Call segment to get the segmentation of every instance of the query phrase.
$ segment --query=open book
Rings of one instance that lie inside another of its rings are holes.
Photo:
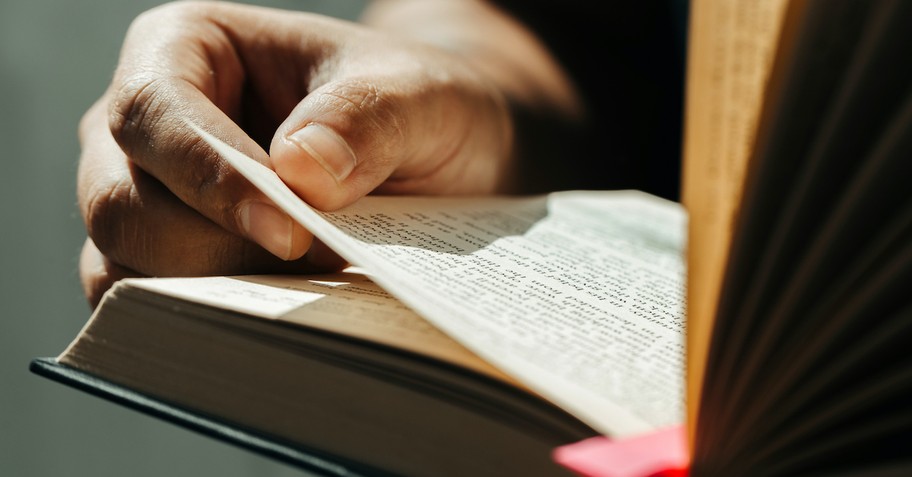
[[[912,475],[912,319],[908,292],[912,283],[912,196],[907,182],[912,178],[912,68],[907,57],[912,48],[912,1],[727,1],[705,0],[692,4],[687,108],[685,204],[690,212],[688,303],[688,377],[693,475]]]
[[[43,363],[46,374],[76,372],[75,382],[98,379],[138,401],[151,398],[204,420],[229,423],[231,431],[355,464],[355,469],[429,475],[553,475],[564,471],[549,460],[549,448],[598,434],[622,439],[688,423],[692,475],[912,475],[912,315],[908,292],[912,277],[912,197],[906,184],[912,176],[912,28],[912,2],[843,0],[695,0],[692,4],[687,87],[684,195],[687,219],[679,206],[636,192],[569,192],[530,198],[369,198],[339,213],[321,214],[302,205],[271,173],[199,131],[279,205],[359,268],[335,277],[231,277],[126,281],[113,288],[85,330],[57,361]]]
[[[683,416],[684,321],[683,316],[685,214],[678,204],[637,192],[563,192],[540,197],[508,198],[369,197],[334,213],[320,213],[308,207],[270,170],[197,128],[204,139],[273,201],[358,268],[334,275],[311,277],[275,276],[133,279],[120,282],[105,296],[94,316],[56,363],[164,402],[299,448],[311,449],[370,468],[405,475],[552,475],[564,471],[549,458],[554,447],[598,434],[626,437],[682,422]]]

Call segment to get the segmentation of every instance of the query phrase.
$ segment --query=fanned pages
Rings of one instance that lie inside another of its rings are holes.
[[[708,0],[691,1],[688,54],[684,156],[683,201],[689,212],[687,311],[688,315],[687,402],[689,423],[695,423],[710,336],[735,213],[740,197],[746,165],[751,148],[761,102],[780,29],[785,0],[747,0],[735,2]]]
[[[907,26],[912,7],[908,2],[817,1],[791,2],[765,101],[713,332],[695,441],[693,475],[868,475],[899,475],[912,467],[912,414],[906,408],[912,397],[912,361],[904,348],[912,337],[912,317],[907,289],[912,277],[912,201],[905,181],[912,173],[912,68],[906,58],[912,47],[912,33]]]

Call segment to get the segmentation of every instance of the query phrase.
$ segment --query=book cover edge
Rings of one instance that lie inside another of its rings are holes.
[[[324,455],[313,449],[303,449],[199,413],[123,387],[85,372],[60,363],[55,358],[43,357],[30,360],[29,369],[32,373],[106,400],[198,433],[324,477],[363,477],[383,475],[392,475],[339,457]]]

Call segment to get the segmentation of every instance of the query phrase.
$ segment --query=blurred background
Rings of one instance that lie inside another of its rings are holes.
[[[31,358],[57,355],[77,333],[90,314],[78,283],[77,258],[84,236],[83,225],[76,209],[75,178],[78,157],[77,124],[83,112],[101,95],[111,77],[122,39],[131,20],[143,11],[163,2],[150,1],[84,0],[78,2],[7,0],[0,1],[0,476],[289,476],[302,474],[289,467],[109,403],[29,373],[28,365]],[[349,19],[357,17],[365,0],[244,1],[279,8],[317,12]]]

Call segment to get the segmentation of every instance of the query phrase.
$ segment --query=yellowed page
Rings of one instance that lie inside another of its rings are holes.
[[[519,382],[482,360],[429,323],[373,282],[353,267],[345,271],[333,274],[313,276],[256,275],[224,277],[133,279],[125,280],[131,285],[175,297],[264,318],[290,322],[380,343],[456,364],[504,381],[521,388],[525,388]]]
[[[687,381],[688,421],[692,439],[712,328],[736,210],[739,203],[745,168],[751,151],[765,87],[769,74],[787,0],[694,0],[691,5],[685,120],[683,202],[689,213],[687,310],[688,316],[687,347]]]

